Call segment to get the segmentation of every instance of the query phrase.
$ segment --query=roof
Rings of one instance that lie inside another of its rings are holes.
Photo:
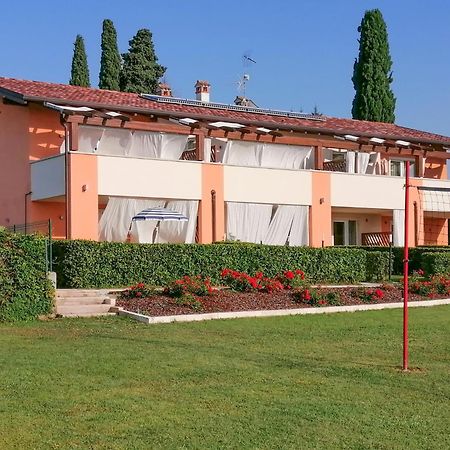
[[[333,133],[341,135],[348,134],[363,136],[378,137],[388,139],[402,139],[414,142],[440,144],[450,146],[450,137],[404,127],[394,124],[374,122],[324,116],[320,116],[321,120],[317,120],[312,117],[291,117],[287,115],[272,114],[267,109],[262,113],[249,112],[232,109],[227,109],[227,105],[223,105],[223,109],[217,108],[208,108],[207,104],[196,105],[174,102],[159,102],[153,99],[144,98],[138,94],[113,91],[36,81],[22,80],[0,77],[0,95],[12,98],[20,102],[33,101],[41,102],[46,101],[64,103],[68,105],[115,109],[120,111],[137,112],[152,114],[173,115],[177,117],[186,117],[222,120],[226,120],[247,124],[251,123],[259,126],[290,127],[294,129],[327,134]]]

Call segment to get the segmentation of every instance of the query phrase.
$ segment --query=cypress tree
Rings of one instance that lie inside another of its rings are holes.
[[[118,48],[117,41],[117,34],[112,21],[106,18],[103,22],[103,29],[101,39],[101,59],[99,79],[99,89],[106,89],[119,91],[120,87],[120,81],[121,59]]]
[[[77,35],[74,45],[74,51],[72,61],[70,85],[81,86],[86,87],[90,87],[89,75],[89,71],[87,62],[87,58],[85,48],[83,37],[81,35]]]
[[[393,80],[391,71],[392,63],[389,48],[387,29],[382,14],[378,9],[366,11],[358,30],[360,34],[359,47],[359,57],[355,60],[352,80],[355,92],[352,109],[352,115],[354,119],[393,123],[395,119],[395,108],[396,100],[390,86]]]
[[[166,68],[158,64],[158,59],[155,53],[154,46],[152,40],[152,33],[147,29],[140,29],[134,37],[129,42],[129,51],[123,55],[123,65],[121,75],[121,90],[126,92],[143,93],[156,93],[159,79],[164,75]]]

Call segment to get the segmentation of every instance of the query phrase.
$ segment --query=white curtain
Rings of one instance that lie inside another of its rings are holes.
[[[266,204],[242,203],[234,202],[227,202],[227,238],[231,240],[236,240],[244,242],[261,243],[265,238],[269,228],[272,214],[272,204]]]
[[[236,141],[229,140],[226,144],[222,159],[223,164],[244,166],[259,167],[261,166],[261,156],[263,144],[259,143]]]
[[[179,160],[186,147],[188,139],[187,135],[170,134],[154,132],[138,131],[132,131],[123,129],[88,126],[80,126],[79,137],[79,150],[83,152],[96,153],[105,155],[126,156],[148,158],[158,158],[172,160]],[[64,152],[64,142],[61,147],[61,152]]]
[[[122,242],[126,241],[131,222],[132,217],[144,209],[154,207],[161,207],[165,205],[165,200],[138,199],[132,198],[110,197],[106,207],[99,221],[99,240],[103,241]],[[131,232],[132,240],[138,242],[151,242],[153,229],[156,224],[152,227],[143,222],[133,222]]]
[[[362,174],[366,174],[368,169],[370,154],[365,152],[358,152],[357,159],[358,157],[358,162],[357,173]]]
[[[166,207],[172,210],[181,213],[190,219],[186,222],[170,221],[164,221],[160,223],[156,241],[159,243],[195,243],[195,238],[197,222],[198,204],[200,203],[196,200],[189,201],[183,200],[174,200],[167,203]]]
[[[157,237],[157,242],[164,242],[177,243],[182,242],[191,243],[195,242],[195,235],[197,220],[198,201],[186,201],[182,200],[174,201],[168,201],[161,199],[142,199],[130,198],[110,197],[107,205],[99,221],[99,241],[105,241],[122,242],[126,241],[130,229],[131,242],[146,243],[152,243],[155,229],[159,221],[148,220],[142,221],[132,221],[132,217],[143,210],[148,208],[159,207],[167,207],[183,214],[189,218],[189,222],[160,222]]]
[[[307,147],[279,144],[274,144],[251,142],[233,141],[231,140],[227,142],[222,160],[223,163],[233,165],[273,168],[286,169],[311,169],[314,165],[314,157],[312,147]]]
[[[129,151],[129,156],[133,157],[152,158],[160,158],[160,153],[159,148],[161,139],[159,133],[152,133],[141,131],[135,131],[132,138],[131,145]]]
[[[163,159],[174,160],[179,160],[182,154],[186,147],[188,140],[188,135],[184,135],[170,134],[160,133],[161,139],[160,155],[159,157]]]
[[[102,137],[105,130],[103,127],[85,126],[79,126],[79,141],[78,146],[80,152],[92,153],[96,152],[100,141]]]
[[[373,152],[369,154],[369,158],[367,167],[366,172],[368,174],[374,174],[378,173],[376,171],[377,162],[380,156],[380,154],[376,152]]]
[[[270,223],[269,229],[263,242],[264,244],[275,245],[286,245],[295,246],[308,245],[308,237],[309,233],[308,226],[308,206],[288,205],[279,205]]]
[[[393,246],[404,246],[404,230],[405,212],[403,208],[398,210],[393,210]]]
[[[347,151],[346,154],[346,169],[347,173],[355,173],[355,152],[353,151]]]
[[[110,128],[106,128],[103,133],[98,145],[96,153],[101,154],[108,155],[123,156],[127,156],[132,143],[132,135],[131,131],[127,130],[118,129]]]
[[[293,219],[292,224],[291,230],[289,238],[289,246],[304,246],[309,245],[309,206],[295,206],[295,211]]]

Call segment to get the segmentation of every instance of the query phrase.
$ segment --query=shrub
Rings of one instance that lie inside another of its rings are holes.
[[[200,296],[205,296],[211,294],[213,291],[209,278],[204,278],[200,276],[185,276],[180,279],[170,282],[164,289],[163,293],[171,297],[178,298],[189,295]]]
[[[444,295],[450,295],[450,278],[443,276],[434,276],[427,280],[415,280],[409,284],[409,292],[424,296],[432,297],[437,294]]]
[[[427,275],[431,275],[438,274],[445,275],[450,274],[450,252],[425,252],[422,256],[423,262],[423,266]]]
[[[364,303],[375,303],[384,298],[384,292],[383,290],[378,288],[376,289],[358,288],[353,292],[353,296],[357,298],[358,298]]]
[[[358,249],[291,247],[240,243],[218,243],[210,245],[192,244],[140,244],[100,242],[74,240],[54,242],[55,267],[61,287],[76,288],[102,288],[127,286],[140,282],[160,286],[186,275],[200,275],[211,278],[212,284],[219,284],[221,280],[220,273],[223,268],[232,267],[239,272],[252,273],[263,272],[268,277],[273,277],[293,267],[301,267],[308,275],[311,282],[356,282],[365,280],[366,251]]]
[[[33,235],[21,235],[9,233],[5,230],[0,229],[0,321],[6,321],[29,320],[51,313],[53,308],[54,292],[51,284],[46,275],[46,243],[44,238]]]
[[[366,252],[366,281],[383,281],[388,277],[389,273],[389,252],[374,251],[372,252]]]
[[[301,270],[298,269],[294,270],[290,270],[286,271],[282,274],[277,277],[285,289],[295,289],[306,286],[307,282],[305,279],[305,273]]]
[[[177,298],[176,303],[181,306],[186,306],[196,311],[200,311],[203,309],[203,305],[200,299],[198,298],[194,295],[190,293],[184,293],[181,297]]]
[[[149,286],[143,283],[139,283],[126,289],[119,294],[118,298],[124,300],[138,298],[147,298],[155,294],[155,289],[153,286]]]

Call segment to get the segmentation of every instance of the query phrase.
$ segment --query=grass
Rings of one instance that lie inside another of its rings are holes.
[[[71,319],[0,326],[0,449],[9,449],[361,449],[450,449],[450,306],[411,309],[411,365],[421,368],[410,373],[401,373],[401,310],[327,315],[235,320],[148,326],[117,318]]]

